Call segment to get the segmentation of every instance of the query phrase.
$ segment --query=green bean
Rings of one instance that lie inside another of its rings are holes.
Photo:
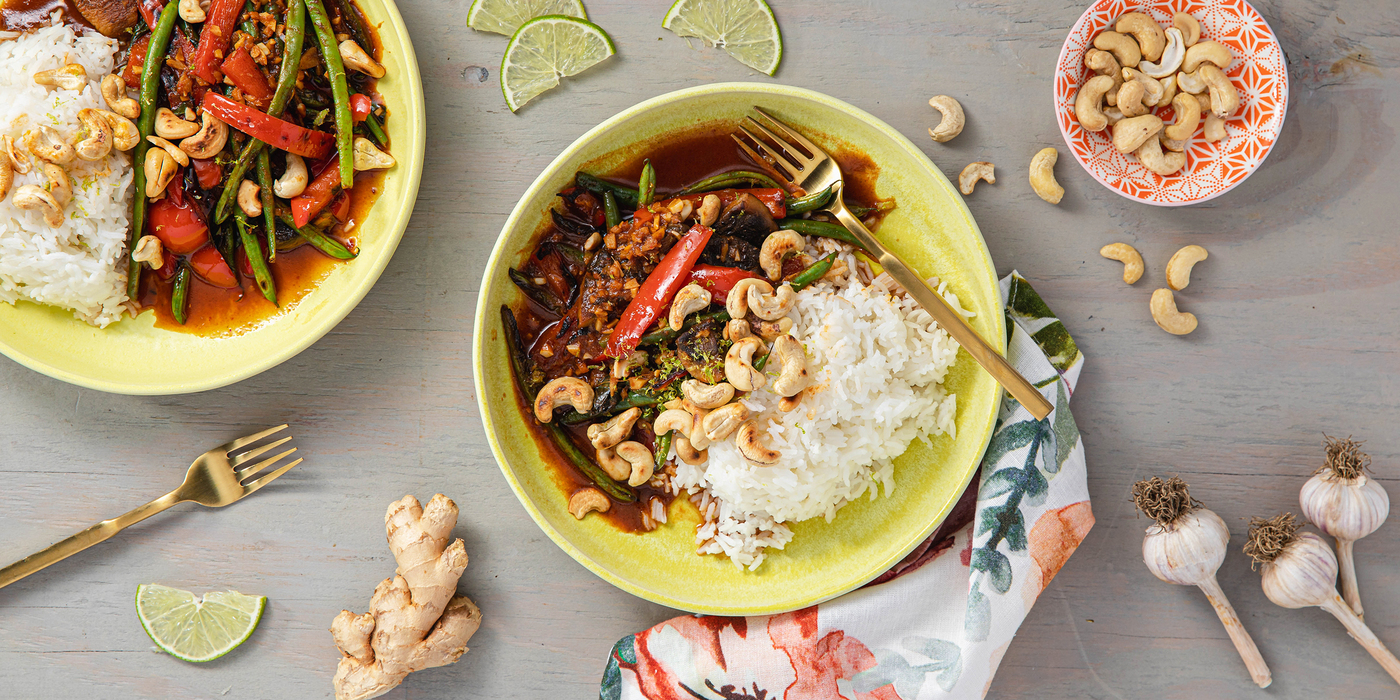
[[[863,219],[871,214],[878,213],[884,213],[893,210],[897,204],[892,200],[879,201],[875,206],[848,206],[849,211],[858,218]]]
[[[772,353],[767,353],[755,360],[753,364],[755,370],[761,373],[766,365]]]
[[[656,469],[660,470],[665,465],[672,444],[674,431],[669,431],[662,435],[657,437],[655,457]]]
[[[753,171],[733,171],[709,177],[685,187],[676,194],[685,195],[731,188],[741,184],[760,185],[770,188],[785,189],[780,183],[773,178],[765,174]]]
[[[564,311],[564,303],[549,291],[534,283],[531,278],[515,268],[508,268],[508,276],[528,297],[556,315],[562,315]]]
[[[137,242],[144,233],[148,202],[145,193],[146,180],[143,166],[149,145],[147,138],[153,131],[160,85],[160,75],[173,28],[178,17],[178,2],[170,2],[162,11],[152,33],[143,65],[139,94],[141,111],[138,121],[139,140],[133,153],[135,191],[130,231],[128,235],[128,297],[135,299],[139,295],[142,264],[130,257],[135,250]]]
[[[728,321],[730,317],[727,311],[722,310],[714,312],[706,313],[689,317],[680,331],[673,330],[667,325],[643,336],[639,341],[639,346],[669,343],[697,324],[713,320],[724,322]]]
[[[373,49],[373,43],[363,17],[359,13],[352,3],[342,0],[335,0],[343,25],[348,25],[348,32],[358,45],[362,47],[367,53]]]
[[[814,263],[805,270],[794,277],[790,283],[794,291],[799,291],[819,280],[827,274],[834,264],[838,253],[831,253]]]
[[[259,154],[257,165],[257,175],[259,186],[259,193],[263,212],[268,250],[269,262],[276,262],[276,240],[275,217],[273,195],[273,182],[271,174],[270,155],[267,149],[262,149]]]
[[[576,185],[596,194],[602,195],[607,192],[612,192],[619,206],[636,208],[640,193],[634,189],[628,188],[602,179],[584,172],[577,172],[576,177]]]
[[[799,198],[786,198],[785,203],[788,216],[803,214],[821,209],[829,204],[833,195],[833,188],[829,187],[822,191]]]
[[[508,347],[508,352],[517,388],[527,403],[531,403],[537,389],[532,383],[527,368],[525,356],[525,350],[520,339],[517,321],[509,306],[503,304],[500,310],[505,337]]]
[[[778,222],[780,228],[796,231],[801,234],[808,236],[815,236],[829,238],[849,243],[863,249],[860,243],[850,231],[840,224],[803,219],[783,219]]]
[[[245,214],[240,209],[234,216],[245,254],[253,271],[256,284],[266,299],[277,305],[276,285],[265,260],[261,246],[257,238],[253,233]]]
[[[604,207],[606,228],[610,231],[621,222],[621,216],[617,204],[615,195],[610,190],[604,193]]]
[[[629,391],[628,396],[614,404],[607,410],[594,413],[583,413],[571,412],[561,420],[565,425],[574,425],[617,415],[631,408],[653,406],[659,403],[659,398],[646,393],[635,391]]]
[[[386,148],[388,143],[388,138],[386,134],[373,113],[367,115],[364,123],[377,144],[382,148]]]
[[[334,28],[320,0],[306,0],[306,6],[330,80],[335,112],[336,142],[342,186],[346,191],[353,187],[354,172],[353,165],[353,124],[346,73],[340,56]]]
[[[653,201],[655,196],[655,171],[648,158],[644,163],[643,169],[639,179],[638,192],[639,190],[638,205],[641,207],[649,206]]]
[[[350,260],[357,257],[357,253],[351,251],[341,242],[327,234],[309,225],[304,228],[297,228],[291,216],[284,214],[278,214],[278,219],[288,226],[292,227],[303,239],[323,253],[333,258],[341,260]]]
[[[191,278],[191,269],[185,262],[179,262],[172,289],[171,302],[172,315],[178,324],[184,325],[187,319],[188,301],[188,294]]]

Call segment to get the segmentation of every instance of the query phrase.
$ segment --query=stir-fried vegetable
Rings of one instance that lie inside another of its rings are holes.
[[[212,0],[208,9],[195,56],[193,68],[196,75],[206,83],[216,85],[219,81],[218,71],[221,62],[219,58],[227,53],[244,4],[243,0]],[[160,48],[152,52],[163,58],[165,54],[162,42],[156,42]],[[178,5],[178,0],[172,0],[167,3],[167,11],[170,5]]]
[[[239,211],[234,216],[243,249],[252,270],[255,281],[263,296],[275,305],[278,303],[275,281],[264,257],[261,245],[243,212]]]
[[[655,171],[649,159],[644,162],[639,182],[638,193],[639,191],[638,204],[642,207],[647,207],[654,201],[656,184],[655,179]]]
[[[265,149],[258,155],[257,174],[268,252],[269,262],[275,262],[277,250],[273,186],[269,153]]]
[[[642,336],[656,318],[662,314],[676,293],[683,286],[713,233],[712,229],[696,223],[680,241],[676,243],[642,284],[619,321],[609,341],[606,354],[613,358],[626,357],[636,348]]]
[[[702,264],[694,266],[686,283],[695,283],[709,291],[715,303],[723,304],[727,299],[729,291],[742,279],[762,279],[760,274],[732,267],[722,267]]]
[[[722,173],[702,180],[685,187],[677,194],[683,195],[712,192],[718,190],[735,188],[741,185],[758,186],[765,188],[784,189],[782,185],[775,179],[765,174],[752,171],[741,170]]]
[[[608,230],[610,230],[617,226],[621,221],[621,217],[614,192],[606,191],[604,194],[604,201],[605,223]]]
[[[187,319],[188,305],[188,293],[191,280],[191,270],[189,266],[183,263],[177,263],[177,269],[172,290],[171,299],[172,315],[178,324],[184,325]]]
[[[860,248],[860,243],[850,231],[840,224],[804,219],[784,219],[778,222],[780,228],[793,230],[806,236],[815,236],[829,238],[842,241]]]
[[[139,103],[142,111],[138,121],[139,141],[134,151],[134,161],[138,166],[144,162],[149,145],[147,138],[153,133],[160,82],[160,69],[178,13],[177,3],[170,2],[162,11],[151,33],[141,75]],[[135,167],[133,184],[136,192],[133,203],[132,223],[128,239],[128,297],[135,298],[139,296],[142,264],[130,257],[135,250],[137,241],[144,235],[147,201],[144,194],[146,179],[143,167]]]
[[[824,208],[831,202],[834,194],[833,187],[829,187],[821,191],[798,198],[787,198],[786,203],[787,215],[791,216],[804,214]]]
[[[313,218],[330,204],[340,183],[340,172],[337,165],[338,160],[333,160],[317,177],[308,184],[302,194],[292,199],[291,204],[295,225],[299,228],[307,226]]]
[[[210,91],[205,96],[202,107],[215,117],[236,129],[281,150],[312,159],[321,159],[330,154],[336,143],[338,136],[325,132],[308,129],[242,104]]]
[[[350,110],[347,79],[333,25],[320,0],[306,0],[306,5],[331,84],[334,105],[336,132],[335,137],[336,148],[339,159],[339,169],[342,187],[346,189],[353,187],[353,125]]]

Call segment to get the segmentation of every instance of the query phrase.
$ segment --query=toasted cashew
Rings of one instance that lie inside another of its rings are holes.
[[[930,136],[937,142],[946,142],[959,135],[965,126],[965,116],[959,101],[947,95],[937,95],[929,100],[930,106],[939,111],[942,116],[940,123],[934,128],[929,129]]]
[[[725,360],[725,371],[727,382],[740,391],[753,391],[763,388],[767,382],[767,378],[753,367],[753,355],[764,346],[762,341],[755,337],[748,337],[734,343],[727,352]]]
[[[630,464],[630,468],[627,483],[634,487],[640,486],[651,480],[654,472],[655,457],[649,449],[639,442],[628,441],[617,446],[616,453]]]
[[[576,519],[581,520],[590,512],[596,512],[605,513],[610,509],[611,501],[603,492],[593,487],[586,487],[574,492],[569,499],[568,510]]]
[[[575,377],[560,377],[550,381],[539,392],[534,402],[535,417],[541,422],[546,423],[550,422],[556,409],[566,405],[572,406],[578,413],[586,413],[591,410],[594,399],[594,390],[589,384]]]
[[[615,379],[624,379],[628,377],[633,368],[644,365],[648,358],[648,354],[643,351],[637,350],[622,358],[615,358],[613,362],[611,373],[611,377]]]
[[[1164,330],[1175,335],[1182,335],[1189,334],[1197,328],[1197,318],[1189,312],[1180,312],[1177,308],[1173,293],[1170,289],[1162,288],[1154,291],[1150,303],[1150,308],[1154,321]]]
[[[966,165],[959,176],[959,189],[963,195],[972,195],[977,181],[982,180],[994,185],[996,181],[993,163],[987,162],[974,162]]]
[[[726,323],[724,330],[724,338],[732,342],[736,342],[750,336],[754,335],[748,321],[742,318],[734,318]]]
[[[760,265],[770,280],[775,282],[782,278],[782,267],[784,258],[788,255],[801,251],[807,245],[804,237],[796,231],[784,229],[772,233],[767,236],[762,245],[759,258]]]
[[[703,409],[714,409],[728,404],[733,398],[735,394],[735,388],[726,381],[711,385],[696,379],[689,379],[681,384],[682,393],[686,400]]]
[[[1176,28],[1166,30],[1166,45],[1158,62],[1142,61],[1139,65],[1139,69],[1150,77],[1159,79],[1167,77],[1177,71],[1184,59],[1186,48],[1182,33]]]
[[[1144,271],[1145,266],[1141,255],[1131,245],[1119,242],[1107,245],[1101,248],[1100,253],[1104,258],[1120,261],[1124,264],[1123,281],[1130,286],[1140,279]]]
[[[1055,180],[1053,169],[1058,157],[1058,151],[1051,146],[1036,153],[1030,164],[1030,183],[1034,191],[1045,201],[1052,204],[1059,204],[1065,191]]]
[[[772,391],[782,397],[790,397],[805,389],[809,381],[809,374],[806,354],[802,344],[790,335],[783,335],[776,340],[771,351],[772,355],[782,362],[782,370],[778,379],[773,382]]]
[[[630,435],[635,424],[641,415],[641,409],[636,406],[623,412],[603,423],[591,425],[587,428],[587,436],[594,449],[604,449],[613,447],[617,445]]]
[[[376,78],[382,78],[386,72],[382,65],[373,60],[354,40],[346,40],[339,44],[339,52],[346,67],[356,70]]]
[[[51,194],[42,187],[35,185],[23,185],[17,188],[12,198],[12,204],[17,208],[25,210],[37,210],[41,212],[47,225],[53,228],[63,225],[64,219],[62,208]]]
[[[1098,75],[1086,82],[1078,91],[1075,101],[1075,112],[1077,120],[1085,129],[1095,132],[1103,130],[1107,125],[1107,120],[1102,111],[1101,103],[1106,93],[1115,87],[1115,81],[1111,76]],[[965,189],[964,194],[971,194],[971,186]],[[1112,60],[1110,55],[1108,60]]]
[[[1173,26],[1183,35],[1183,45],[1189,48],[1198,42],[1201,34],[1201,27],[1199,22],[1193,15],[1183,12],[1176,12],[1173,16]]]
[[[149,198],[153,199],[161,197],[176,174],[177,166],[173,158],[164,149],[154,148],[148,150],[144,163],[144,169],[146,177],[146,184],[145,195]]]
[[[728,437],[751,417],[751,412],[741,401],[728,404],[709,413],[702,422],[702,428],[707,438],[712,442],[717,442]]]
[[[1143,59],[1150,61],[1156,61],[1162,56],[1166,43],[1166,37],[1164,31],[1152,17],[1144,13],[1138,12],[1129,12],[1118,19],[1114,28],[1119,33],[1132,36],[1136,41],[1140,49]]]
[[[1173,174],[1179,171],[1185,166],[1186,156],[1184,152],[1163,151],[1161,142],[1159,138],[1149,138],[1134,152],[1139,161],[1149,170],[1159,175],[1165,176]]]
[[[34,131],[27,132],[25,138],[29,151],[37,158],[60,165],[69,165],[76,157],[76,152],[72,145],[68,144],[56,130],[44,124]]]
[[[151,235],[146,235],[141,237],[132,253],[131,258],[134,262],[146,264],[151,270],[160,269],[164,264],[163,245],[158,237]]]
[[[112,129],[105,118],[101,116],[100,111],[90,108],[85,108],[78,111],[77,116],[82,125],[78,135],[78,140],[74,146],[75,154],[78,158],[87,161],[98,161],[107,156],[112,150],[114,137]]]
[[[73,63],[67,63],[61,68],[34,73],[33,78],[36,84],[68,90],[80,90],[86,85],[87,77],[85,69],[81,64]]]
[[[206,13],[201,4],[200,0],[179,0],[178,5],[178,13],[180,18],[191,24],[196,24],[203,23],[206,18]]]
[[[261,216],[263,212],[263,207],[260,195],[261,187],[252,181],[245,179],[240,182],[237,192],[237,203],[241,211],[250,218]]]
[[[99,115],[106,120],[113,133],[113,146],[117,151],[125,152],[134,149],[140,142],[140,134],[136,124],[124,116],[111,111],[97,110]]]
[[[282,176],[274,181],[273,189],[276,196],[286,199],[290,199],[299,195],[304,191],[309,182],[308,171],[303,157],[289,153],[286,157],[286,168]]]
[[[778,337],[791,331],[795,324],[791,318],[783,317],[775,321],[756,319],[751,325],[754,333],[765,342],[771,343]]]
[[[1222,69],[1227,69],[1234,58],[1228,47],[1214,41],[1203,41],[1192,46],[1186,51],[1183,62],[1180,68],[1184,72],[1195,72],[1205,63],[1210,63]]]
[[[808,389],[805,389],[792,396],[780,398],[778,405],[779,410],[785,413],[796,409],[801,403],[808,392]]]
[[[619,481],[629,480],[632,476],[644,468],[649,472],[652,466],[653,456],[650,450],[640,443],[633,441],[619,443],[615,448],[605,448],[597,451],[597,461],[600,467],[613,479]],[[646,480],[650,479],[651,473],[647,473]],[[631,484],[635,486],[641,484]]]
[[[659,414],[653,423],[653,431],[657,436],[672,432],[689,437],[694,427],[694,418],[690,413],[680,408],[669,408]]]
[[[1208,87],[1211,106],[1211,111],[1214,115],[1223,119],[1228,117],[1238,110],[1241,100],[1239,93],[1222,69],[1212,64],[1205,64],[1199,68],[1198,73]]]
[[[796,303],[797,294],[790,283],[785,283],[778,287],[774,294],[761,294],[756,287],[750,286],[747,293],[747,300],[750,311],[759,318],[766,321],[774,321],[786,315]]]
[[[14,174],[13,166],[9,158],[0,154],[0,199],[7,195],[13,182]]]
[[[680,331],[684,326],[685,318],[690,314],[705,309],[711,304],[712,296],[708,290],[695,283],[690,283],[676,293],[669,311],[667,319],[672,330]]]
[[[134,119],[139,118],[141,110],[138,101],[126,95],[126,83],[120,74],[109,74],[103,78],[100,84],[100,91],[108,107],[111,111],[128,119]]]
[[[1178,95],[1173,99],[1172,104],[1175,114],[1174,124],[1165,127],[1163,133],[1165,137],[1173,140],[1184,141],[1191,137],[1199,126],[1201,114],[1199,103],[1193,95],[1183,93]]]
[[[712,194],[708,194],[703,197],[700,207],[697,211],[697,217],[701,225],[710,226],[714,224],[720,214],[721,204],[721,199],[716,195]]]
[[[1122,153],[1129,153],[1135,151],[1150,138],[1155,137],[1163,128],[1163,121],[1153,113],[1129,118],[1125,118],[1114,125],[1113,134],[1114,146]]]
[[[1195,264],[1208,258],[1208,251],[1199,245],[1188,245],[1177,251],[1171,258],[1166,268],[1166,275],[1170,289],[1181,290],[1188,286],[1192,270]]]
[[[1120,67],[1134,67],[1140,64],[1142,56],[1139,46],[1132,38],[1114,31],[1104,31],[1095,37],[1093,44],[1094,48],[1109,52],[1114,56]]]
[[[165,151],[182,167],[188,166],[190,162],[190,157],[184,151],[174,144],[167,140],[158,136],[151,135],[147,137],[149,143]]]
[[[735,443],[740,452],[751,462],[761,465],[769,465],[777,463],[781,456],[779,452],[769,448],[761,443],[762,434],[754,421],[748,421],[739,427],[735,435]]]
[[[674,435],[672,445],[679,459],[691,465],[696,466],[704,464],[707,460],[708,455],[707,450],[702,450],[696,449],[684,435]]]
[[[62,166],[47,162],[41,162],[40,166],[46,181],[46,188],[61,208],[66,206],[72,201],[73,191],[71,179]]]
[[[157,110],[155,118],[155,134],[167,139],[182,139],[195,135],[200,129],[199,124],[182,119],[168,108],[162,107]]]
[[[676,215],[676,221],[684,221],[689,219],[694,209],[694,205],[687,199],[678,199],[672,201],[669,207],[669,211]]]
[[[0,148],[3,148],[4,154],[15,172],[21,174],[28,174],[32,168],[32,163],[29,157],[22,150],[18,150],[15,145],[14,139],[8,135],[0,136]]]
[[[228,139],[229,133],[229,127],[207,111],[202,111],[201,116],[201,125],[199,131],[181,141],[180,146],[190,157],[200,159],[207,159],[215,157],[224,147]],[[288,153],[288,159],[300,157]]]
[[[731,289],[726,298],[726,309],[731,317],[737,319],[745,317],[748,313],[750,289],[755,289],[759,295],[772,294],[774,290],[771,284],[764,280],[753,278],[746,278],[738,281]]]
[[[396,161],[391,155],[379,149],[373,142],[366,138],[356,136],[353,142],[353,159],[355,171],[363,171],[393,168]]]

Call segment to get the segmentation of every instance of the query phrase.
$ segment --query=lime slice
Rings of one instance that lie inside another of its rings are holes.
[[[587,14],[581,0],[475,0],[469,9],[467,23],[469,27],[480,31],[491,32],[511,36],[528,20],[545,15],[559,15],[587,19]]]
[[[246,640],[257,627],[267,601],[267,597],[246,595],[232,591],[208,593],[201,599],[186,591],[155,584],[138,585],[136,601],[137,614],[146,632],[160,649],[182,660],[192,662],[206,662],[223,656]]]
[[[559,15],[548,15],[527,21],[513,35],[505,51],[500,72],[503,93],[510,109],[514,112],[536,96],[559,85],[559,78],[576,75],[615,54],[616,50],[611,38],[598,26],[586,20]]]
[[[661,25],[681,37],[695,37],[724,50],[743,64],[770,76],[774,74],[782,58],[782,44],[781,33],[771,9],[764,0],[675,0]]]

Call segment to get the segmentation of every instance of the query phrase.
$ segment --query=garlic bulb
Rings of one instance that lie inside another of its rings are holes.
[[[1217,582],[1215,574],[1225,558],[1230,533],[1223,520],[1190,497],[1186,484],[1176,476],[1165,480],[1155,477],[1135,484],[1132,494],[1137,508],[1157,522],[1147,528],[1143,544],[1143,556],[1148,569],[1158,578],[1169,583],[1198,586],[1207,596],[1255,682],[1261,688],[1271,685],[1271,673],[1261,654]]]
[[[1312,533],[1296,533],[1299,525],[1292,513],[1286,513],[1271,519],[1255,518],[1251,520],[1250,533],[1244,550],[1261,566],[1263,591],[1272,602],[1285,608],[1320,607],[1335,616],[1347,630],[1396,681],[1400,684],[1400,661],[1380,641],[1343,600],[1336,590],[1338,562],[1331,549],[1322,538]]]
[[[1387,493],[1379,483],[1365,474],[1370,458],[1359,450],[1360,444],[1350,439],[1338,440],[1326,437],[1326,463],[1303,487],[1300,493],[1300,505],[1303,515],[1325,533],[1336,539],[1341,581],[1344,599],[1358,617],[1364,618],[1354,566],[1353,547],[1354,541],[1373,533],[1388,517],[1389,501]]]

